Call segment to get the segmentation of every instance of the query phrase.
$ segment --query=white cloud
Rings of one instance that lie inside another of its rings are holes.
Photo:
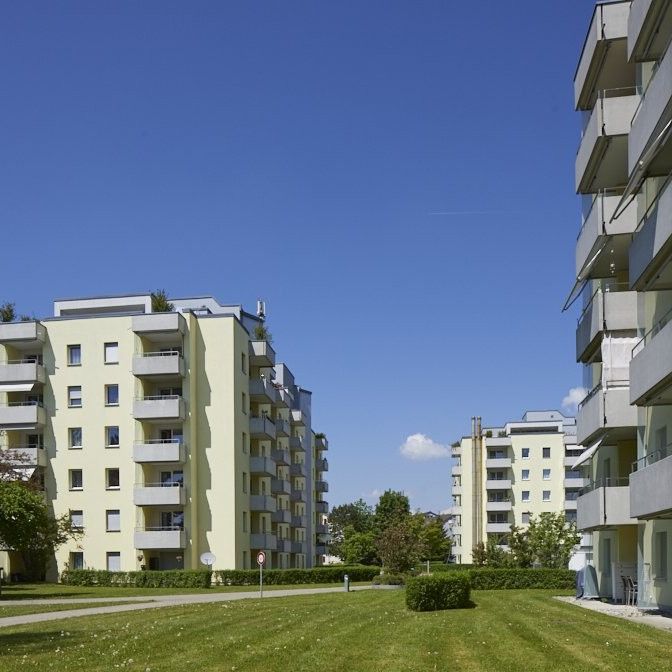
[[[407,437],[404,443],[399,449],[401,454],[406,458],[417,461],[423,461],[450,457],[451,452],[450,447],[437,443],[427,436],[421,433],[417,433]]]
[[[573,411],[576,411],[579,403],[583,400],[587,393],[586,389],[582,387],[576,387],[570,389],[567,395],[563,398],[562,403],[563,408]]]

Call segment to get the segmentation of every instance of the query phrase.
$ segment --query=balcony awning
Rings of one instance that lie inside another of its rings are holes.
[[[564,304],[562,311],[563,312],[567,311],[580,295],[584,287],[588,280],[588,275],[593,265],[607,245],[611,243],[613,236],[607,235],[602,244],[593,256],[584,266],[582,273],[577,276],[575,283]]]
[[[32,390],[34,386],[34,383],[7,383],[3,384],[0,384],[0,393],[5,392],[27,392]]]
[[[576,469],[577,467],[586,462],[596,453],[601,444],[605,437],[601,437],[598,441],[591,445],[588,449],[584,450],[571,467],[572,470]]]

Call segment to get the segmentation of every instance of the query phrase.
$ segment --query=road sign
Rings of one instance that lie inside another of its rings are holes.
[[[212,553],[208,552],[204,552],[204,553],[200,555],[200,560],[202,564],[212,567],[216,560],[216,556]]]
[[[260,551],[257,555],[257,561],[258,565],[262,566],[266,563],[265,562],[266,557],[264,552]]]

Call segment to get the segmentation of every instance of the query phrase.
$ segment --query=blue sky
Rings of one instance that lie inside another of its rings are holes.
[[[398,452],[407,436],[420,433],[445,446],[469,430],[471,415],[480,414],[488,425],[519,417],[527,408],[559,408],[568,389],[581,383],[573,356],[575,316],[559,312],[572,283],[573,249],[579,225],[579,201],[573,193],[573,163],[579,137],[579,116],[572,112],[572,79],[593,6],[589,1],[386,2],[118,2],[4,3],[1,10],[0,221],[4,243],[0,300],[14,300],[20,313],[50,314],[52,298],[141,291],[162,287],[177,297],[209,292],[225,302],[266,301],[275,346],[303,386],[313,390],[315,424],[330,437],[330,502],[337,504],[392,487],[410,493],[414,507],[441,509],[449,504],[449,460],[410,461]]]

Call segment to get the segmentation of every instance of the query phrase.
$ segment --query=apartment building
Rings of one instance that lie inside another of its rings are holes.
[[[505,548],[511,525],[526,527],[531,516],[546,512],[564,512],[568,521],[576,521],[576,502],[580,488],[586,484],[584,477],[570,467],[582,451],[577,444],[575,419],[563,415],[557,411],[527,411],[521,421],[508,422],[502,427],[482,428],[480,418],[472,418],[472,435],[464,437],[452,446],[452,506],[449,512],[452,516],[454,546],[453,553],[457,563],[472,563],[472,548],[480,542],[487,543],[492,539]]]
[[[576,162],[576,188],[584,203],[584,214],[576,249],[577,281],[567,304],[583,295],[576,337],[578,361],[584,364],[587,395],[578,408],[576,436],[585,449],[575,467],[584,469],[591,479],[578,501],[578,522],[580,529],[593,531],[594,562],[600,595],[620,599],[623,593],[623,577],[631,577],[638,584],[638,605],[672,609],[672,576],[668,565],[672,554],[672,460],[668,436],[672,434],[672,328],[668,323],[672,308],[672,187],[672,50],[668,49],[672,35],[672,3],[661,0],[638,0],[596,4],[574,78],[575,104],[584,121]]]
[[[312,429],[311,392],[299,386],[287,365],[278,362],[270,342],[255,339],[255,328],[264,324],[263,305],[256,316],[235,305],[222,305],[210,296],[171,300],[172,312],[153,312],[151,294],[137,295],[55,301],[53,318],[0,324],[0,439],[5,458],[20,453],[30,456],[25,475],[40,483],[54,515],[68,514],[83,531],[82,537],[59,548],[48,577],[54,579],[65,567],[119,570],[198,568],[204,551],[216,555],[215,568],[248,568],[256,566],[256,552],[266,550],[267,568],[309,567],[322,562],[326,549],[327,439]],[[21,572],[20,559],[11,551],[0,552],[0,562],[8,573]]]

